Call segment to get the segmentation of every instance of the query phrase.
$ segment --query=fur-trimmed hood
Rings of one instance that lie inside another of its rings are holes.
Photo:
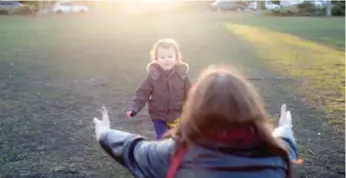
[[[157,79],[164,71],[160,66],[158,63],[154,62],[150,62],[147,66],[147,72],[155,79]],[[183,79],[187,77],[188,75],[189,68],[188,64],[183,62],[180,62],[174,66],[172,70],[180,75]]]

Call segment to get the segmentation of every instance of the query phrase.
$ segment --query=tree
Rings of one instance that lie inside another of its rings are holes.
[[[341,0],[337,0],[339,1],[331,1],[332,6],[331,8],[331,12],[332,16],[345,16],[345,1]]]
[[[272,0],[271,2],[274,4],[280,5],[280,0]]]

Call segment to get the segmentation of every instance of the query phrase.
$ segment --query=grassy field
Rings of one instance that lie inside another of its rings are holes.
[[[190,73],[193,80],[197,77],[199,72],[210,64],[223,63],[235,65],[243,71],[250,78],[256,78],[253,82],[265,100],[267,110],[274,118],[278,116],[281,103],[287,103],[293,114],[295,130],[302,157],[305,161],[305,165],[295,168],[296,177],[344,177],[344,135],[330,127],[326,119],[329,113],[335,114],[341,118],[343,113],[332,110],[321,111],[314,103],[303,101],[301,95],[309,99],[307,93],[316,93],[323,95],[326,88],[311,88],[310,81],[315,85],[315,78],[290,72],[290,65],[298,65],[297,71],[309,70],[324,78],[316,82],[327,82],[326,85],[333,86],[325,80],[332,73],[318,73],[314,67],[318,65],[333,67],[324,61],[330,58],[336,70],[340,71],[339,54],[344,43],[344,28],[339,26],[340,19],[333,19],[303,18],[309,22],[303,23],[300,19],[251,16],[239,14],[182,13],[178,15],[165,15],[153,17],[138,16],[134,17],[103,16],[95,14],[68,16],[18,17],[0,16],[0,145],[0,177],[23,177],[27,178],[46,177],[130,177],[128,173],[104,153],[94,139],[92,120],[102,103],[109,107],[112,127],[144,135],[153,139],[152,126],[145,109],[134,119],[125,119],[124,115],[133,93],[139,82],[146,73],[145,68],[149,60],[149,52],[154,42],[159,38],[172,37],[180,42],[184,59],[191,67]],[[270,53],[274,49],[288,57],[286,62],[291,64],[284,65],[276,59],[283,59],[276,53]],[[306,51],[302,58],[289,56],[300,49]],[[262,38],[253,38],[243,31],[249,28]],[[305,65],[305,57],[308,59],[317,58],[310,61],[313,67],[308,69],[300,67]],[[294,87],[303,78],[309,85],[303,85],[297,92]],[[314,32],[308,32],[306,26],[321,26],[321,30],[314,28]],[[335,81],[340,82],[343,73],[335,72]],[[339,88],[331,87],[331,92],[340,94]],[[280,67],[288,72],[272,70]],[[281,37],[288,37],[296,40],[288,41]],[[319,50],[325,52],[324,56],[320,56]],[[300,89],[309,91],[301,94]],[[296,47],[297,43],[302,44],[301,48]],[[320,23],[330,24],[324,26]]]
[[[262,16],[259,18],[255,18],[251,15],[249,16],[244,16],[240,18],[233,19],[232,22],[237,24],[248,25],[255,27],[265,28],[270,30],[288,34],[307,40],[310,40],[319,44],[328,46],[339,50],[344,51],[345,45],[345,18],[343,17],[328,18],[324,17],[281,17],[281,18],[270,16]]]
[[[282,73],[296,78],[301,79],[297,88],[299,93],[303,95],[313,104],[328,113],[329,123],[337,127],[342,131],[344,130],[345,120],[344,112],[345,104],[345,79],[344,62],[345,58],[344,47],[345,42],[344,29],[345,23],[343,18],[337,18],[333,19],[325,18],[313,18],[303,23],[304,18],[290,18],[276,19],[272,17],[267,17],[262,19],[262,23],[254,25],[258,21],[242,20],[243,24],[236,24],[233,22],[227,25],[230,31],[245,38],[252,43],[258,50],[261,60],[268,62],[268,65],[272,66],[272,70],[280,71]]]

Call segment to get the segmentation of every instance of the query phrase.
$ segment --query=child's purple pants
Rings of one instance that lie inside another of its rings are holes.
[[[153,124],[155,132],[155,139],[157,140],[161,139],[164,133],[169,130],[169,128],[165,121],[156,119],[154,121],[153,119]]]

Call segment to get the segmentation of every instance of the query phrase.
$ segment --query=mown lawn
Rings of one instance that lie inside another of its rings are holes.
[[[345,47],[345,17],[335,17],[331,18],[321,17],[283,17],[263,16],[259,16],[247,15],[239,18],[232,19],[233,23],[248,25],[256,27],[260,27],[284,33],[286,33],[308,40],[332,47],[339,50],[343,51]]]
[[[312,103],[317,106],[322,108],[327,114],[329,119],[329,123],[338,127],[342,131],[344,127],[345,78],[344,67],[345,25],[344,18],[315,18],[283,17],[253,17],[246,16],[242,18],[233,19],[226,25],[230,32],[238,35],[252,43],[257,50],[260,59],[268,63],[271,70],[277,71],[300,80],[297,87],[298,92],[303,95]]]
[[[47,178],[64,177],[74,178],[79,177],[130,177],[128,172],[106,155],[95,140],[92,118],[97,115],[97,109],[104,104],[110,111],[110,116],[113,128],[144,135],[149,138],[153,137],[153,129],[145,108],[136,118],[126,119],[124,115],[130,103],[133,92],[146,74],[146,67],[150,60],[149,53],[155,41],[161,38],[175,38],[181,44],[184,60],[190,64],[190,73],[192,81],[201,70],[210,64],[222,62],[231,62],[229,56],[234,56],[233,64],[244,55],[227,49],[229,35],[222,25],[216,21],[206,20],[204,15],[199,14],[173,15],[150,17],[109,16],[89,13],[91,14],[41,16],[33,17],[0,16],[0,146],[0,177],[43,177]]]
[[[95,140],[92,119],[97,114],[96,110],[103,104],[108,107],[113,128],[141,134],[149,138],[153,138],[153,129],[145,108],[136,118],[126,119],[124,115],[136,87],[146,73],[145,67],[149,61],[149,52],[154,42],[160,38],[171,37],[177,39],[181,45],[184,60],[190,64],[190,74],[193,82],[202,69],[211,64],[225,63],[234,65],[246,72],[248,76],[261,77],[265,75],[266,79],[254,81],[255,85],[263,94],[268,112],[272,115],[278,114],[280,105],[284,102],[288,104],[294,115],[295,129],[306,164],[296,172],[297,177],[335,177],[344,175],[342,139],[320,121],[324,116],[316,114],[313,110],[291,97],[296,90],[283,92],[279,86],[291,85],[291,80],[272,80],[276,74],[266,69],[277,69],[287,75],[305,79],[300,89],[306,94],[325,96],[319,91],[331,91],[334,99],[336,94],[340,94],[340,85],[334,86],[335,81],[326,79],[333,73],[327,69],[327,74],[321,74],[316,66],[325,66],[329,69],[335,69],[329,64],[340,68],[340,50],[309,42],[301,36],[296,38],[289,35],[275,32],[279,27],[274,23],[291,24],[301,20],[280,21],[281,18],[273,18],[273,23],[268,16],[262,18],[240,14],[188,13],[183,14],[149,17],[140,16],[134,17],[123,17],[92,14],[57,16],[20,17],[0,16],[0,146],[0,177],[43,177],[47,178],[64,177],[79,178],[92,177],[130,177],[127,171],[105,154]],[[236,27],[230,34],[225,26],[226,22]],[[255,28],[261,26],[269,28],[270,32]],[[335,80],[340,81],[340,73],[335,73]],[[301,66],[311,66],[311,70],[307,70]],[[264,68],[254,63],[265,63]],[[316,130],[322,133],[322,138],[316,134]],[[304,73],[305,69],[315,75]],[[327,34],[316,29],[316,33]],[[323,88],[314,87],[316,83]],[[310,154],[311,149],[316,155]],[[324,59],[330,59],[330,64]],[[322,86],[329,86],[329,90]],[[315,74],[321,77],[316,79]],[[258,21],[266,21],[266,24]]]

